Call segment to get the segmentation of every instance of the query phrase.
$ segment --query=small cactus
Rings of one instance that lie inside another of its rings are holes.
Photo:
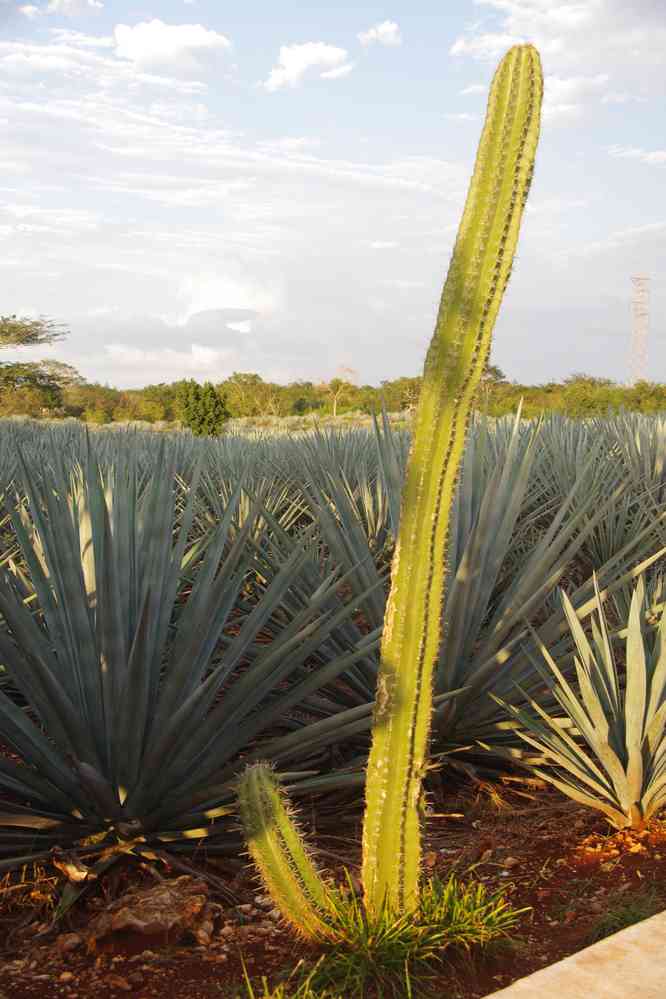
[[[289,812],[289,805],[270,766],[259,763],[247,768],[239,784],[239,802],[241,818],[247,839],[249,851],[265,885],[282,914],[303,937],[315,939],[329,937],[327,918],[328,912],[328,889],[308,856],[307,849]]]
[[[463,216],[441,300],[434,335],[426,357],[423,381],[401,502],[401,515],[383,631],[371,747],[367,771],[362,874],[366,912],[376,916],[386,908],[400,914],[417,907],[420,867],[420,804],[431,720],[433,671],[440,645],[450,513],[475,393],[489,356],[492,330],[509,277],[531,179],[539,133],[543,83],[539,55],[532,45],[513,46],[500,63],[490,89],[487,114]],[[255,861],[281,912],[305,935],[332,939],[331,922],[327,920],[327,887],[312,864],[289,817],[269,769],[253,767],[241,779],[241,812]]]

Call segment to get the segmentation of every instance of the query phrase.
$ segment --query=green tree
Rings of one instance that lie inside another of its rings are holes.
[[[182,418],[183,423],[197,436],[215,436],[220,433],[229,415],[224,399],[210,382],[206,382],[203,386],[193,380],[181,383],[178,395],[178,405]]]
[[[389,381],[381,381],[381,395],[389,412],[399,412],[404,410],[410,412],[415,409],[419,396],[422,379],[421,375],[414,377],[402,377]]]
[[[34,318],[20,318],[15,314],[0,317],[0,347],[25,346],[33,346],[49,344],[62,339],[68,332],[62,325],[44,317]]]
[[[82,383],[82,378],[72,366],[55,361],[0,364],[0,394],[2,398],[2,415],[17,414],[35,416],[61,415],[64,410],[63,392],[68,386]]]
[[[48,416],[62,410],[62,388],[80,377],[73,367],[56,361],[39,361],[15,363],[0,362],[0,391],[2,395],[0,414],[8,415]],[[27,347],[50,344],[66,336],[66,329],[59,324],[44,317],[34,318],[19,318],[16,314],[0,316],[0,348]]]
[[[264,384],[261,376],[253,372],[233,372],[231,376],[218,386],[224,397],[230,415],[235,418],[262,415],[261,398]]]

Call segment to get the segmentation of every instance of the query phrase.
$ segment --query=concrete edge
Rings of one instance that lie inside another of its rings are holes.
[[[633,925],[552,965],[539,970],[501,990],[487,995],[486,999],[571,999],[666,999],[666,911]]]

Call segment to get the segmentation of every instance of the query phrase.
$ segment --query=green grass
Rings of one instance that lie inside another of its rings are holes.
[[[467,951],[507,938],[524,910],[512,909],[501,890],[490,894],[481,884],[462,884],[452,877],[447,882],[431,879],[423,886],[418,911],[395,916],[386,906],[373,918],[369,917],[360,898],[353,891],[350,882],[346,892],[332,893],[332,917],[339,943],[325,952],[314,967],[297,966],[286,981],[271,987],[264,978],[258,986],[246,978],[244,999],[340,999],[351,996],[364,997],[369,989],[373,997],[410,997],[428,992],[442,968],[445,956],[450,949]]]
[[[233,999],[347,999],[340,991],[322,990],[313,986],[313,980],[319,967],[320,962],[307,972],[299,962],[287,981],[281,983],[272,988],[269,985],[267,979],[263,977],[260,986],[253,985],[245,971],[245,995],[237,994]]]
[[[663,909],[664,902],[653,888],[646,888],[630,894],[616,894],[608,897],[608,909],[594,923],[588,937],[588,942],[592,944],[641,921],[655,915]]]

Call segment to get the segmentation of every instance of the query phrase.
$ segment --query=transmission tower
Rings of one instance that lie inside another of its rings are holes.
[[[632,303],[632,330],[630,372],[630,384],[634,385],[639,381],[648,379],[648,343],[649,321],[649,278],[646,274],[630,276],[633,287]]]

